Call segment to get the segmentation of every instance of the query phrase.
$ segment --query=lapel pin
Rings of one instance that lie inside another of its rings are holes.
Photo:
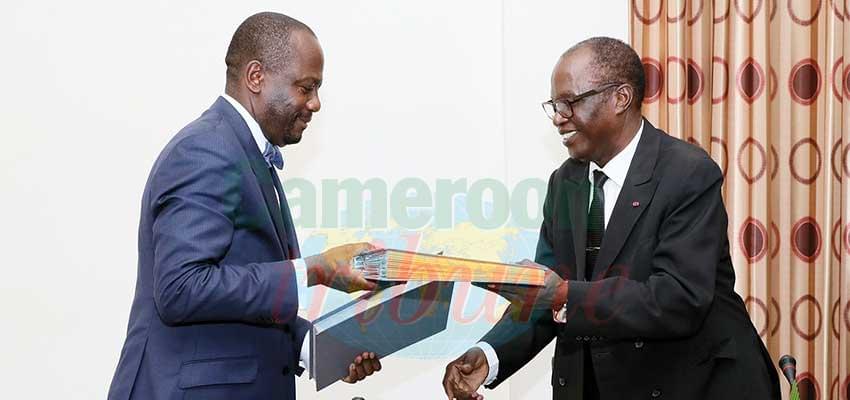
[[[636,201],[633,201],[632,203],[632,207],[638,207],[640,206],[640,202]]]

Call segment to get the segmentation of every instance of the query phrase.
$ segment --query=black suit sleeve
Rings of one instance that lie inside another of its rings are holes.
[[[548,345],[557,334],[550,310],[536,310],[528,315],[524,315],[516,310],[513,306],[509,306],[500,320],[481,340],[493,346],[499,361],[498,374],[495,380],[485,387],[492,389],[509,377],[536,356],[542,349]],[[552,268],[555,264],[554,254],[552,250],[551,229],[551,205],[553,173],[550,179],[543,211],[544,218],[539,237],[535,258],[535,262]]]
[[[614,339],[621,339],[638,337],[659,339],[691,336],[699,329],[714,298],[717,265],[725,245],[727,218],[721,195],[722,175],[716,164],[708,157],[693,160],[683,171],[676,186],[676,193],[656,193],[656,201],[667,201],[670,206],[659,226],[657,237],[658,242],[651,259],[651,275],[644,281],[630,280],[627,269],[622,275],[591,282],[569,281],[567,321],[563,328],[567,335],[599,335]]]

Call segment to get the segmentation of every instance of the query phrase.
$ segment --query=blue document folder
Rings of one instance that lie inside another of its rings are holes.
[[[316,319],[311,330],[311,349],[310,377],[315,380],[318,391],[348,375],[350,365],[356,357],[364,352],[374,352],[380,359],[442,331],[446,328],[453,289],[453,282],[407,282],[368,293]]]

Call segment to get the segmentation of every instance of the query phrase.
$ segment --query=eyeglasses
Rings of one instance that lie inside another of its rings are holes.
[[[563,118],[570,118],[574,115],[573,108],[574,104],[586,98],[602,93],[608,89],[623,84],[619,82],[615,82],[605,84],[598,88],[590,90],[576,96],[574,99],[570,100],[563,99],[546,101],[541,104],[545,112],[550,119],[554,119],[556,113],[560,114]]]

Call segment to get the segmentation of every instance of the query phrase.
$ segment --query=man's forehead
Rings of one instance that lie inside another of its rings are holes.
[[[552,93],[560,96],[578,94],[586,84],[584,76],[581,72],[560,63],[558,65],[552,73]]]
[[[323,57],[323,51],[317,39],[313,35],[308,32],[302,31],[294,31],[289,38],[290,42],[291,48],[297,58],[304,58],[308,59],[312,57]]]
[[[323,59],[323,52],[316,38],[308,32],[296,31],[290,37],[293,53],[290,61],[292,65],[291,71],[297,74],[296,79],[303,79],[312,78],[320,81],[322,79]]]
[[[583,60],[577,60],[567,57],[561,58],[553,71],[552,80],[552,93],[558,95],[575,95],[585,90],[586,87],[590,85],[594,77],[592,70],[587,67],[587,63]]]
[[[301,29],[297,29],[292,31],[289,37],[290,45],[294,48],[298,49],[305,50],[312,48],[319,48],[318,39],[314,35],[307,31]]]

